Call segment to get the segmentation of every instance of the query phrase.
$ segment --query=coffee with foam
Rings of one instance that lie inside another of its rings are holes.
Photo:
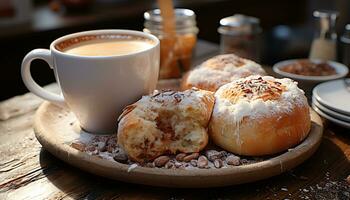
[[[126,55],[143,51],[144,50],[149,49],[154,46],[154,42],[146,38],[128,35],[93,35],[89,36],[86,36],[74,38],[64,41],[56,45],[56,48],[61,51],[68,54],[82,56],[111,56]]]

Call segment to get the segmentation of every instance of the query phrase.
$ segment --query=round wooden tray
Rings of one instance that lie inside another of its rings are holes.
[[[36,113],[34,127],[36,137],[43,147],[57,157],[70,164],[90,173],[106,177],[112,179],[128,182],[148,185],[170,187],[214,187],[246,183],[268,178],[282,173],[295,167],[300,164],[308,158],[315,152],[321,141],[323,130],[322,122],[319,116],[311,109],[312,126],[309,136],[300,144],[292,149],[275,157],[257,163],[218,169],[173,169],[153,168],[137,167],[128,171],[129,165],[123,164],[94,156],[78,151],[70,146],[71,142],[78,139],[81,134],[81,130],[76,126],[72,125],[76,120],[75,116],[66,109],[59,107],[45,101],[40,107]]]

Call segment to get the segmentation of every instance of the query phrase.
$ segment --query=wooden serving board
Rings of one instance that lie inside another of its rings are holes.
[[[312,126],[309,135],[301,144],[290,150],[277,156],[257,163],[218,169],[171,169],[138,167],[131,169],[129,165],[116,162],[105,159],[85,153],[71,147],[70,144],[80,138],[82,133],[78,125],[76,127],[76,119],[73,113],[64,108],[56,106],[48,102],[44,102],[37,111],[34,124],[35,135],[42,146],[54,155],[64,161],[85,171],[112,179],[128,182],[148,185],[168,187],[216,187],[251,182],[271,177],[280,174],[297,166],[307,159],[315,152],[319,145],[322,137],[323,129],[321,118],[311,109]]]

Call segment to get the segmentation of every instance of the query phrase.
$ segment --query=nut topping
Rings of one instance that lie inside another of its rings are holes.
[[[285,90],[285,86],[281,83],[277,81],[265,80],[260,76],[259,77],[255,77],[250,79],[245,79],[236,81],[234,87],[230,88],[230,90],[227,90],[223,95],[224,98],[230,99],[235,102],[240,98],[237,97],[243,97],[248,100],[248,101],[257,99],[261,99],[265,101],[270,100],[275,100],[279,98],[284,90]]]
[[[199,153],[195,152],[196,153],[193,153],[185,157],[184,157],[183,161],[186,162],[188,162],[194,159],[197,159],[199,157]]]
[[[180,162],[183,161],[186,156],[186,154],[184,153],[180,153],[176,155],[176,160]]]
[[[175,166],[174,162],[170,162],[171,160],[165,164],[165,168],[169,169],[174,168],[175,168]]]
[[[213,161],[222,157],[223,155],[219,152],[215,150],[207,150],[205,153],[205,155],[209,160],[213,162]]]
[[[191,160],[190,163],[193,167],[197,167],[197,160]]]
[[[87,145],[86,150],[89,152],[94,152],[98,149],[94,146],[92,145],[88,146]]]
[[[226,160],[227,164],[230,165],[238,166],[240,163],[240,159],[239,157],[234,155],[231,155],[227,157]]]
[[[179,162],[175,162],[175,167],[178,168],[182,166],[183,165]]]
[[[154,163],[152,161],[151,163],[147,163],[146,162],[145,167],[154,168]]]
[[[128,159],[127,155],[123,153],[118,152],[118,153],[114,155],[113,159],[118,162],[122,163],[126,163],[126,162]]]
[[[204,156],[200,156],[198,159],[198,160],[197,164],[199,168],[206,168],[208,164],[208,159]]]
[[[157,158],[154,160],[154,165],[157,167],[162,167],[171,159],[167,156],[161,156]]]
[[[84,152],[86,145],[82,143],[78,142],[75,142],[71,144],[71,148],[72,147],[82,152]]]
[[[217,168],[221,168],[223,165],[223,161],[221,159],[218,159],[214,160],[214,166]]]
[[[226,167],[249,164],[259,162],[264,160],[264,158],[258,157],[241,158],[230,153],[224,150],[219,150],[209,149],[199,153],[197,152],[186,154],[188,153],[179,153],[175,155],[166,155],[160,156],[153,160],[143,163],[138,164],[143,167],[153,168],[176,169],[184,169],[188,170],[195,169],[210,169]],[[124,150],[117,144],[116,135],[106,137],[104,136],[96,136],[86,144],[79,141],[76,141],[70,144],[71,147],[83,152],[85,152],[91,155],[97,156],[102,159],[111,159],[117,162],[130,165],[135,164],[131,159],[130,161]]]

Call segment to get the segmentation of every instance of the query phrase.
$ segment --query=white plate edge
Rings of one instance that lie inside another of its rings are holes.
[[[342,122],[344,121],[339,120],[327,115],[327,114],[324,113],[318,108],[314,105],[312,105],[312,107],[315,111],[316,112],[323,117],[332,122],[346,128],[350,129],[350,123]]]
[[[331,116],[337,119],[348,122],[349,124],[350,122],[350,116],[345,115],[341,113],[339,113],[328,108],[324,106],[320,103],[318,102],[316,98],[312,97],[312,104],[316,105],[315,106],[326,114]]]
[[[346,111],[339,108],[333,106],[322,99],[319,95],[319,87],[324,84],[328,84],[332,82],[341,81],[344,79],[339,79],[337,80],[329,81],[322,83],[319,84],[315,87],[314,88],[312,92],[312,96],[315,97],[318,102],[332,110],[333,110],[346,115],[350,115],[350,111]]]

